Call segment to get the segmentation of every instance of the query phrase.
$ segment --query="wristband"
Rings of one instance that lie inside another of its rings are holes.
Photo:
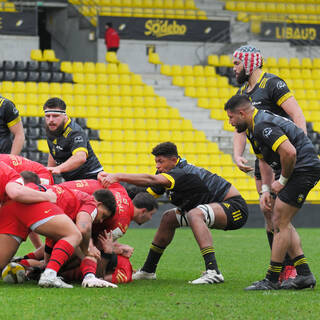
[[[279,181],[280,184],[284,186],[287,184],[288,180],[288,178],[286,178],[281,174],[278,181]]]
[[[113,253],[105,253],[104,251],[100,250],[101,256],[102,257],[109,260],[112,258]]]
[[[261,191],[261,193],[268,192],[272,191],[271,190],[269,186],[270,185],[264,184],[262,184]]]

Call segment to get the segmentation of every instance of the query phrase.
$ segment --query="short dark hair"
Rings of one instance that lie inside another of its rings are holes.
[[[248,96],[244,95],[234,95],[225,103],[224,110],[228,110],[233,111],[238,107],[249,103],[250,105],[251,103],[251,102]]]
[[[134,206],[137,208],[145,208],[149,211],[151,211],[154,209],[158,209],[158,204],[156,200],[152,195],[147,192],[141,192],[137,194],[132,201],[133,201]]]
[[[109,217],[113,217],[115,215],[116,211],[116,207],[117,207],[115,198],[113,194],[110,190],[104,189],[98,189],[100,190],[96,190],[93,194],[94,197],[97,201],[102,203],[104,207],[110,211],[111,212],[111,216]]]
[[[39,176],[35,173],[30,171],[22,171],[20,174],[22,177],[24,181],[24,184],[32,183],[39,184],[41,183]]]
[[[62,99],[55,97],[48,99],[43,106],[43,110],[50,109],[57,109],[57,108],[61,110],[66,111],[66,106],[65,102]]]
[[[113,23],[112,22],[108,22],[104,25],[109,27],[112,28],[113,27]]]
[[[159,144],[153,148],[152,153],[155,156],[160,156],[171,157],[173,156],[178,157],[178,154],[177,147],[174,143],[170,142],[164,142]]]

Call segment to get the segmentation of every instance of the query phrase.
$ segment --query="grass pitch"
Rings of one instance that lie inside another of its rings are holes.
[[[188,281],[199,277],[204,268],[204,263],[190,229],[177,230],[175,238],[162,257],[157,270],[157,280],[135,281],[129,284],[120,285],[118,289],[105,288],[101,289],[82,288],[78,285],[73,289],[42,289],[32,282],[19,285],[8,285],[0,281],[0,298],[1,304],[0,319],[103,319],[225,319],[318,319],[320,312],[320,291],[317,286],[315,290],[291,291],[247,292],[242,290],[254,281],[263,279],[269,263],[270,254],[264,229],[245,229],[234,231],[212,231],[218,264],[225,278],[225,283],[216,285],[189,285]],[[135,252],[131,260],[134,268],[138,268],[143,264],[156,229],[129,229],[121,241],[135,247]],[[320,259],[318,241],[320,234],[319,229],[299,229],[306,257],[315,276],[320,280]],[[20,247],[19,255],[28,252],[32,246],[27,243]]]

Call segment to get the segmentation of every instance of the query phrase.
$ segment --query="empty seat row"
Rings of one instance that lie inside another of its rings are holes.
[[[0,71],[0,81],[18,81],[25,82],[29,81],[36,82],[73,82],[73,78],[72,74],[65,73],[59,72],[46,72],[28,71],[30,72],[24,71]]]
[[[108,64],[100,62],[98,63],[73,61],[75,62],[67,61],[62,61],[60,67],[61,67],[61,71],[71,73],[113,73],[126,74],[130,74],[130,69],[127,63],[109,63]]]
[[[191,74],[190,66],[172,65],[162,64],[160,68],[160,73],[169,76],[184,76],[191,75],[190,72]],[[216,74],[215,69],[211,66],[205,66],[197,65],[192,67],[192,75],[196,77],[203,76],[207,77],[209,76],[213,76]]]
[[[218,76],[214,77],[202,77],[184,76],[186,77],[178,76],[174,76],[172,79],[172,84],[177,86],[192,87],[205,87],[228,88],[230,87],[229,83],[229,79],[226,77],[222,77]]]
[[[60,70],[60,63],[56,62],[38,61],[22,61],[2,60],[4,61],[0,61],[0,70],[7,71],[38,71],[55,72],[59,72]]]

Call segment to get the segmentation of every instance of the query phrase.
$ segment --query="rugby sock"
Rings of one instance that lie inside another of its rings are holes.
[[[26,259],[33,259],[37,260],[34,252],[30,252],[32,253],[29,253],[22,258]]]
[[[157,265],[165,249],[165,247],[161,247],[156,245],[153,243],[152,243],[146,260],[141,270],[146,272],[153,273],[154,273],[157,267]]]
[[[95,275],[96,273],[97,263],[94,261],[88,258],[84,258],[81,262],[80,267],[81,273],[83,277],[83,279],[86,275],[91,274]]]
[[[282,271],[283,263],[276,262],[272,261],[270,261],[270,263],[266,276],[267,279],[274,283],[277,283],[279,279],[280,272]]]
[[[63,265],[72,255],[74,251],[74,249],[72,245],[68,242],[64,240],[60,240],[54,245],[49,262],[46,269],[50,269],[56,271],[54,272],[58,272],[59,270]]]
[[[294,264],[293,264],[296,269],[298,275],[307,275],[311,274],[311,271],[309,267],[306,259],[304,255],[303,254],[294,258],[293,261]]]
[[[215,270],[219,273],[220,273],[218,269],[218,268],[215,256],[214,248],[211,246],[210,246],[200,250],[205,262],[206,270],[210,269],[211,270]]]

